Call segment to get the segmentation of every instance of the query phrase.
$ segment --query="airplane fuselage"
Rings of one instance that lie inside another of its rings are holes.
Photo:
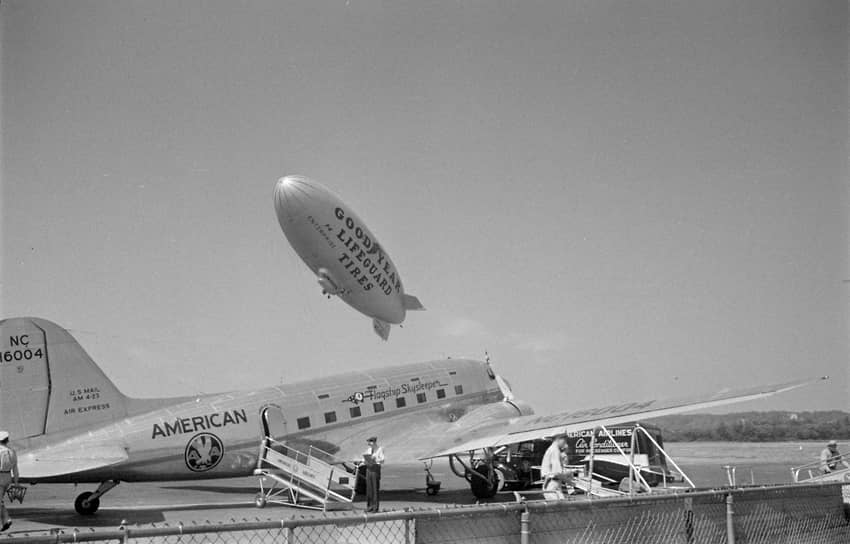
[[[415,459],[430,428],[436,433],[474,408],[501,400],[501,394],[487,363],[463,359],[449,359],[370,371],[355,372],[253,391],[225,393],[157,402],[158,407],[133,408],[127,417],[91,428],[32,438],[17,444],[20,458],[46,456],[63,451],[97,450],[99,446],[120,446],[126,450],[128,460],[106,467],[60,476],[32,477],[22,474],[22,481],[47,482],[157,481],[231,477],[250,475],[256,466],[260,441],[265,436],[271,436],[295,448],[313,445],[345,461],[358,459],[367,435],[378,434],[390,462]]]

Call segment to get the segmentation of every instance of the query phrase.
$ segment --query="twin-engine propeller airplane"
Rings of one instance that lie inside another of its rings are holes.
[[[807,381],[721,393],[685,400],[632,402],[537,417],[528,405],[514,399],[507,382],[494,374],[488,363],[464,359],[449,359],[345,374],[258,390],[168,399],[131,399],[120,393],[66,329],[40,318],[12,318],[0,321],[0,428],[8,430],[18,454],[21,482],[98,483],[96,491],[80,493],[75,502],[77,513],[90,515],[98,509],[101,496],[122,481],[168,481],[248,476],[256,469],[261,441],[269,437],[289,445],[315,445],[343,460],[358,459],[364,436],[378,435],[395,462],[454,455],[584,429],[764,397],[801,386]]]

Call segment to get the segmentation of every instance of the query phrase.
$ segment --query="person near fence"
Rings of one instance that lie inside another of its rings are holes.
[[[374,436],[367,439],[367,448],[363,455],[365,466],[366,464],[366,484],[367,512],[379,512],[379,502],[381,471],[381,467],[385,459],[383,449],[377,443],[377,437]]]
[[[831,440],[825,449],[823,449],[820,455],[820,466],[821,472],[825,474],[833,472],[837,469],[839,464],[843,465],[844,468],[850,468],[850,464],[847,463],[839,452],[837,443],[835,440]]]
[[[544,454],[541,466],[541,474],[543,481],[544,498],[548,500],[564,499],[563,488],[563,484],[572,484],[572,476],[566,471],[565,466],[567,444],[566,435],[560,435],[554,439],[552,443]]]
[[[16,452],[8,445],[9,439],[9,433],[5,431],[0,431],[0,521],[2,524],[0,531],[6,531],[13,524],[5,505],[6,493],[11,484],[18,485],[19,476],[17,458]]]

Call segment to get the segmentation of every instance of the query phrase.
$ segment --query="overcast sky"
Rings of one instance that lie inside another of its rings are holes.
[[[359,0],[323,2],[2,1],[2,316],[42,316],[69,328],[122,390],[134,396],[159,396],[258,387],[364,368],[453,356],[490,357],[518,394],[542,412],[831,374],[832,384],[746,408],[848,409],[847,247],[847,6],[845,1],[579,2],[374,2]],[[370,321],[337,299],[328,301],[281,233],[273,208],[273,183],[288,172],[308,175],[330,187],[363,218],[398,265],[406,288],[426,304],[384,343],[372,332]]]

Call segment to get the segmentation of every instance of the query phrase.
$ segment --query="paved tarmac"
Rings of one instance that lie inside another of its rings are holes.
[[[29,488],[23,504],[14,503],[10,510],[14,523],[8,535],[40,534],[52,530],[71,531],[78,527],[80,531],[115,529],[122,525],[154,526],[252,521],[263,521],[315,516],[321,512],[271,504],[260,510],[253,503],[258,490],[258,479],[253,477],[235,479],[148,483],[123,483],[102,497],[100,510],[94,516],[80,516],[74,511],[73,502],[78,493],[94,490],[96,485],[79,485],[41,484]],[[739,483],[788,483],[789,477],[788,466],[799,465],[817,457],[821,443],[731,444],[699,443],[669,444],[670,451],[699,487],[725,486],[726,478],[722,465],[728,463],[737,464]],[[425,495],[425,475],[422,464],[385,466],[382,480],[382,510],[422,509],[474,504],[475,500],[466,482],[452,474],[446,461],[436,461],[432,470],[433,476],[442,482],[442,491],[436,496]],[[365,506],[364,497],[358,496],[351,511],[362,512]],[[508,492],[487,502],[514,501],[513,495]]]
[[[29,487],[23,504],[14,503],[9,508],[14,524],[6,534],[21,536],[28,534],[40,534],[53,530],[94,530],[115,529],[122,525],[154,526],[215,523],[284,519],[314,516],[321,512],[270,503],[261,509],[254,506],[254,498],[258,491],[258,479],[254,477],[231,479],[149,483],[122,483],[101,498],[101,507],[94,516],[81,516],[74,511],[73,502],[79,493],[96,489],[96,485],[41,484]],[[424,489],[424,472],[421,465],[389,466],[385,468],[382,480],[382,511],[443,507],[456,504],[474,504],[475,500],[465,481],[451,474],[448,468],[435,470],[433,475],[444,484],[438,496],[427,496]],[[352,508],[335,510],[362,513],[365,506],[365,497],[357,496]],[[513,500],[513,495],[505,495],[494,500]]]

